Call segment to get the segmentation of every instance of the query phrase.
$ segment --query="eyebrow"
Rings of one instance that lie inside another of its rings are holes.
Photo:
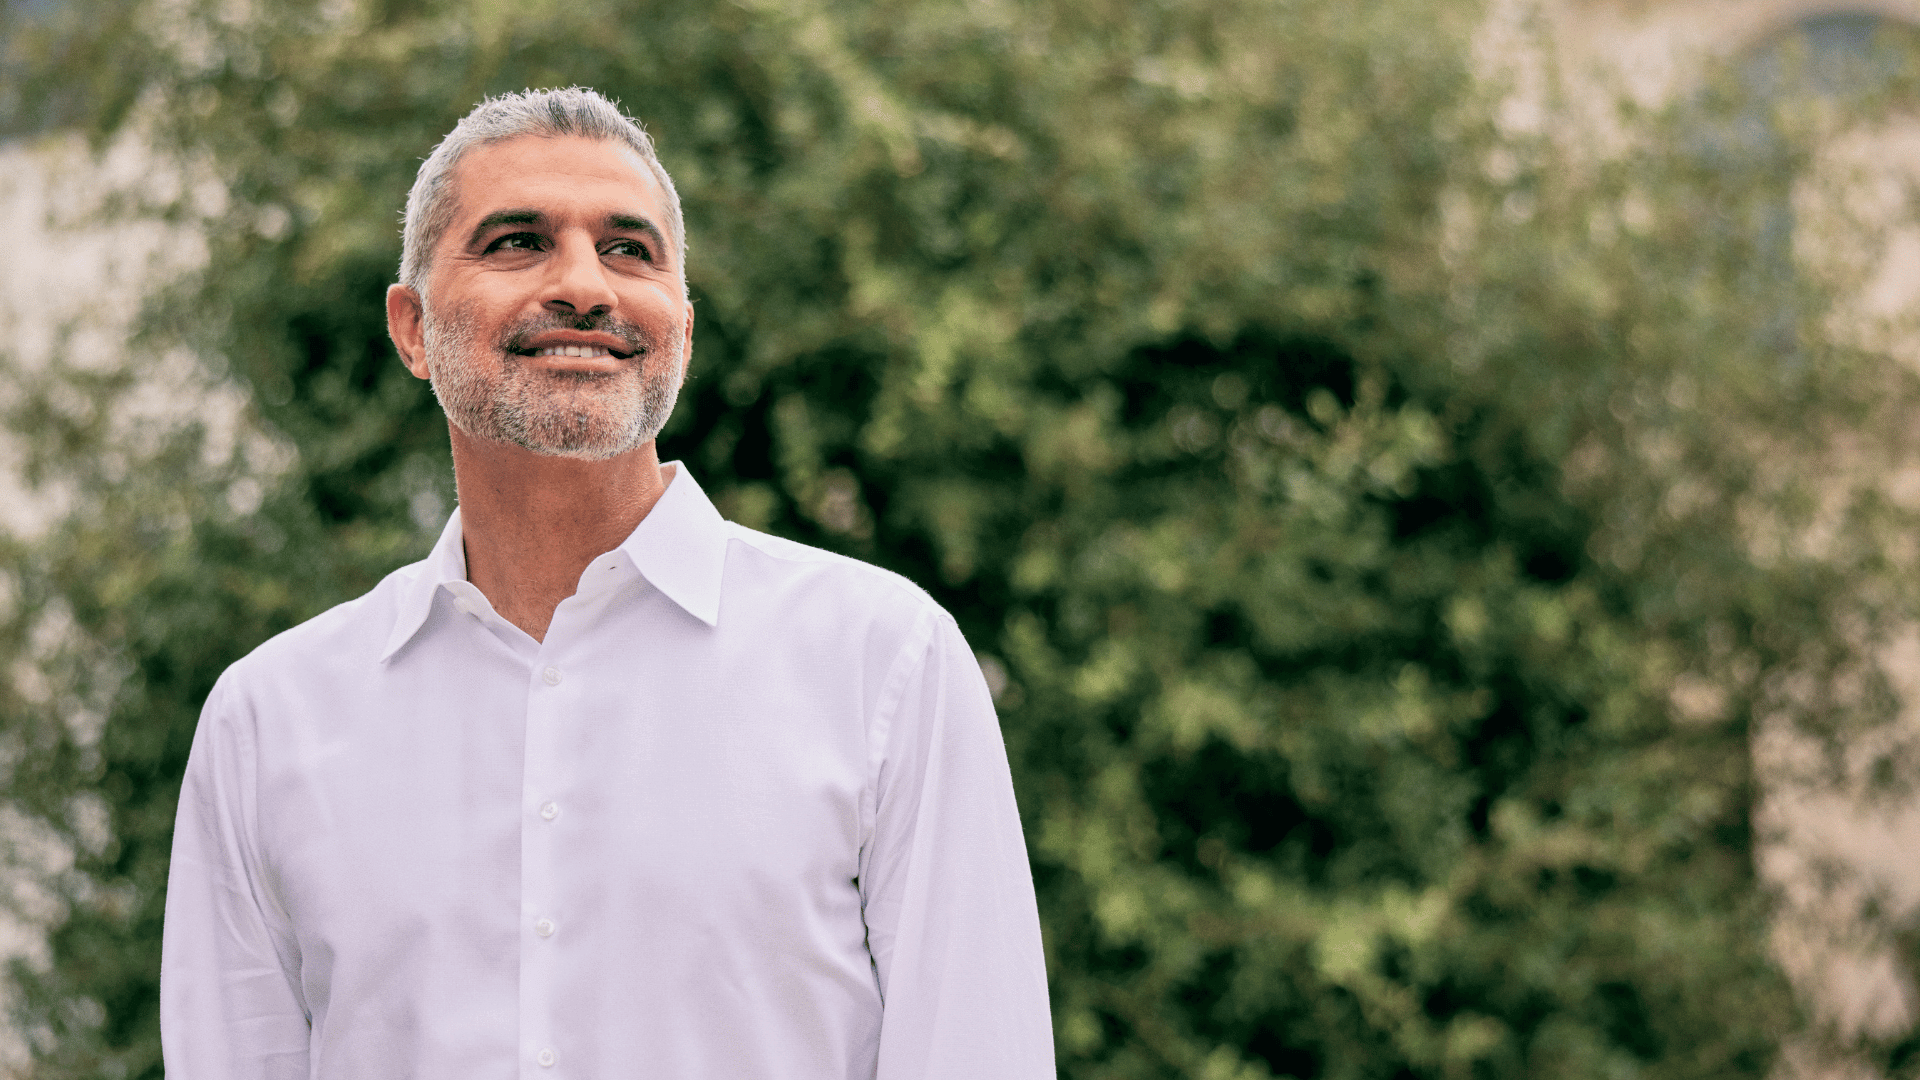
[[[491,213],[482,218],[473,231],[469,242],[470,246],[478,244],[483,234],[493,228],[503,225],[525,225],[538,224],[544,220],[544,215],[536,209],[509,209]]]
[[[478,222],[470,238],[470,246],[478,244],[485,233],[494,228],[505,225],[538,225],[545,221],[545,215],[537,209],[517,208],[496,211],[485,216]],[[645,233],[655,244],[657,249],[664,255],[672,250],[662,230],[647,218],[623,213],[609,214],[606,220],[607,228],[616,231]]]
[[[656,249],[661,255],[670,257],[671,249],[663,232],[648,218],[618,213],[610,214],[606,222],[611,230],[644,233],[654,242]]]

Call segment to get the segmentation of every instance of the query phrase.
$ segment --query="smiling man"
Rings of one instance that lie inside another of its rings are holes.
[[[644,131],[598,94],[578,88],[493,98],[470,113],[425,161],[408,200],[400,283],[388,291],[389,330],[404,364],[432,384],[449,421],[459,503],[431,554],[359,597],[271,640],[227,670],[206,702],[181,795],[167,903],[161,1023],[168,1074],[181,1080],[553,1077],[745,1080],[1027,1080],[1054,1075],[1045,980],[1032,887],[999,731],[980,672],[949,615],[899,576],[724,522],[684,465],[659,463],[654,443],[687,373],[693,328],[679,200]]]

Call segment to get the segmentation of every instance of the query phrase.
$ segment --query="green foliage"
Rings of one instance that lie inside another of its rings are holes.
[[[248,391],[259,422],[294,453],[277,472],[243,451],[209,459],[197,428],[134,452],[104,419],[130,391],[61,365],[16,380],[15,428],[33,435],[40,475],[81,492],[71,519],[18,559],[14,655],[33,619],[59,609],[77,629],[61,691],[105,714],[97,742],[75,734],[43,700],[5,699],[9,797],[77,840],[51,970],[18,969],[40,1077],[159,1077],[154,978],[172,804],[199,702],[225,663],[424,552],[452,495],[443,423],[386,344],[380,296],[398,261],[396,214],[419,158],[481,94],[579,82],[616,96],[649,124],[686,199],[698,323],[693,380],[665,437],[734,519],[885,564],[925,584],[954,611],[995,677],[1043,907],[1063,1077],[1763,1077],[1796,1016],[1765,950],[1767,904],[1753,876],[1751,726],[1777,712],[1836,737],[1892,707],[1866,658],[1906,602],[1894,506],[1829,482],[1842,434],[1855,454],[1891,453],[1911,382],[1881,357],[1829,341],[1826,299],[1787,267],[1763,227],[1787,197],[1774,162],[1702,161],[1675,142],[1697,118],[1626,117],[1640,139],[1608,158],[1502,130],[1467,61],[1478,9],[1444,0],[1357,6],[1330,0],[776,3],[119,3],[93,27],[69,28],[63,55],[125,55],[101,69],[44,68],[17,108],[83,99],[97,138],[135,133],[187,177],[218,179],[228,198],[205,216],[171,206],[210,238],[206,269],[149,305],[142,341],[186,344]],[[111,839],[87,847],[72,808],[88,792],[110,809]],[[1679,680],[1707,688],[1702,708],[1674,706]]]

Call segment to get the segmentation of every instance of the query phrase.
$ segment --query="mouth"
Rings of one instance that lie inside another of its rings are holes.
[[[567,357],[592,358],[612,356],[617,359],[626,359],[634,354],[612,350],[604,346],[590,345],[583,346],[563,345],[545,347],[537,349],[521,350],[520,355],[534,357]]]
[[[509,351],[523,357],[595,359],[609,358],[623,361],[645,351],[644,347],[635,348],[609,335],[596,334],[586,338],[568,336],[544,335]]]

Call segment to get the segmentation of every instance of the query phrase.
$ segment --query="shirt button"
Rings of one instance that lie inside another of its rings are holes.
[[[539,813],[542,818],[549,821],[553,820],[557,817],[559,810],[556,803],[550,801],[544,804],[540,808]]]
[[[550,1067],[554,1065],[557,1057],[551,1048],[544,1048],[538,1053],[537,1058],[538,1063],[543,1067]]]
[[[553,666],[547,666],[542,673],[542,679],[549,686],[558,686],[562,680],[562,675],[558,668]]]
[[[556,929],[555,924],[550,918],[542,918],[535,923],[535,932],[540,936],[544,938],[552,936]]]

